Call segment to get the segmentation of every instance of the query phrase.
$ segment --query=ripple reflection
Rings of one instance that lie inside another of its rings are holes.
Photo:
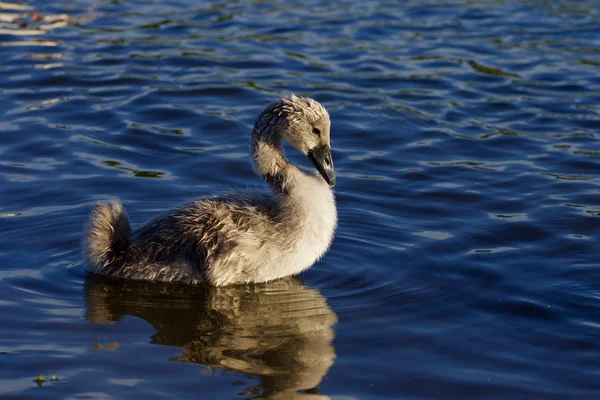
[[[335,360],[335,350],[332,343],[337,316],[330,308],[325,299],[317,290],[306,287],[296,278],[285,279],[263,285],[218,288],[206,287],[202,288],[153,283],[116,281],[89,274],[85,282],[86,320],[96,324],[117,322],[127,315],[139,317],[150,323],[156,331],[151,340],[152,344],[177,346],[183,351],[169,360],[207,366],[212,374],[226,369],[260,377],[260,384],[245,389],[243,395],[256,395],[263,398],[313,397],[315,390]],[[297,393],[308,389],[309,393]]]

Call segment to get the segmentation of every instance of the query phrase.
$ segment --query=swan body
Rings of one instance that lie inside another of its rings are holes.
[[[129,279],[190,283],[208,283],[216,286],[264,282],[299,273],[320,259],[330,246],[337,223],[337,215],[334,196],[331,188],[336,182],[330,150],[330,120],[326,109],[315,100],[291,95],[267,107],[258,117],[251,136],[250,151],[255,170],[268,184],[271,194],[235,192],[190,203],[174,209],[152,220],[132,233],[126,212],[118,201],[97,204],[91,212],[84,239],[83,254],[88,270],[103,275]],[[285,159],[282,147],[283,139],[311,159],[320,175],[305,174]]]

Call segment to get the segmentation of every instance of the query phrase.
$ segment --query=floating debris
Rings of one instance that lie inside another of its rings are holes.
[[[43,374],[39,374],[36,379],[33,380],[41,387],[45,381],[45,378]]]
[[[38,386],[42,387],[45,381],[46,383],[47,381],[47,380],[43,374],[39,374],[34,380],[38,385]],[[53,382],[59,381],[56,375],[52,375],[50,379]]]

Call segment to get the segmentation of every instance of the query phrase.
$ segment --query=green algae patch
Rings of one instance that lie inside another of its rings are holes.
[[[476,61],[468,60],[468,63],[475,71],[486,74],[491,75],[506,77],[518,78],[519,75],[503,71],[500,69],[488,67],[475,62]]]

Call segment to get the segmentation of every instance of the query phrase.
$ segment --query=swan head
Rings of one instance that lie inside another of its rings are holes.
[[[309,158],[317,170],[330,187],[335,185],[335,173],[331,155],[330,136],[330,119],[327,110],[318,102],[310,98],[301,97],[291,94],[266,109],[256,122],[255,130],[261,131],[265,134],[270,134],[284,139],[300,152]]]

